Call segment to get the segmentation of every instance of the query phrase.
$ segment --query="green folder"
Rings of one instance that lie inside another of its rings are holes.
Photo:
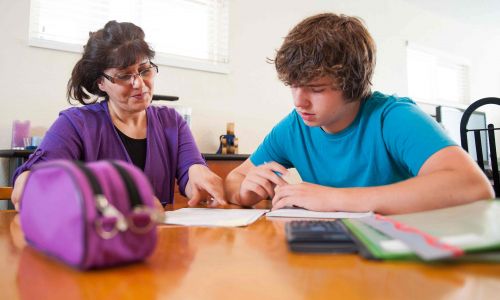
[[[390,218],[406,225],[420,230],[437,238],[441,241],[464,250],[467,255],[460,257],[459,260],[490,261],[500,261],[500,200],[483,200],[464,205],[430,211],[408,214],[387,216]],[[365,224],[355,219],[344,219],[343,222],[355,237],[365,248],[371,258],[387,260],[417,260],[417,256],[402,242],[394,240]]]

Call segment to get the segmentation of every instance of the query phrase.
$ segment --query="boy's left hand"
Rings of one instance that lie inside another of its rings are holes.
[[[289,184],[281,186],[277,186],[275,189],[275,194],[272,200],[272,210],[289,207],[298,207],[314,211],[332,211],[333,209],[328,206],[334,203],[329,203],[328,198],[330,198],[332,193],[332,188],[310,183],[301,183],[299,184]]]

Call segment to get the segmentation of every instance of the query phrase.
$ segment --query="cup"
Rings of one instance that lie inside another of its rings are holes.
[[[27,149],[32,146],[32,137],[24,137],[23,140],[23,145],[25,149]]]
[[[11,144],[12,148],[24,148],[25,144],[24,139],[25,138],[29,137],[30,133],[30,121],[25,121],[15,120],[14,122],[13,120],[12,131],[12,142]]]
[[[23,138],[24,149],[29,150],[35,150],[40,144],[42,140],[42,137],[40,136],[34,136],[30,137],[27,137]]]
[[[175,108],[177,112],[181,115],[184,120],[185,120],[189,127],[191,126],[191,119],[192,109],[191,107],[177,106]]]
[[[41,136],[33,136],[31,142],[31,146],[36,147],[37,147],[41,144],[43,137]]]

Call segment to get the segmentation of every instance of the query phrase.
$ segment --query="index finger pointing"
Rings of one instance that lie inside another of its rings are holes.
[[[209,183],[209,185],[205,187],[207,192],[209,193],[213,200],[214,199],[218,204],[222,205],[226,205],[227,203],[227,201],[225,201],[225,197],[222,187],[211,185]]]

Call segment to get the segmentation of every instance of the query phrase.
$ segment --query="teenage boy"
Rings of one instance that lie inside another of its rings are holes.
[[[264,199],[272,198],[273,209],[296,206],[315,211],[349,211],[353,212],[374,211],[385,214],[394,214],[440,208],[494,197],[493,190],[488,180],[468,154],[454,143],[432,119],[419,109],[411,99],[371,92],[371,80],[375,64],[375,44],[363,23],[358,18],[328,13],[306,18],[290,31],[276,55],[274,62],[280,80],[291,87],[295,109],[274,127],[251,157],[229,174],[226,180],[226,193],[231,202],[249,207]],[[305,183],[287,184],[278,174],[287,174],[287,168],[296,167]]]

